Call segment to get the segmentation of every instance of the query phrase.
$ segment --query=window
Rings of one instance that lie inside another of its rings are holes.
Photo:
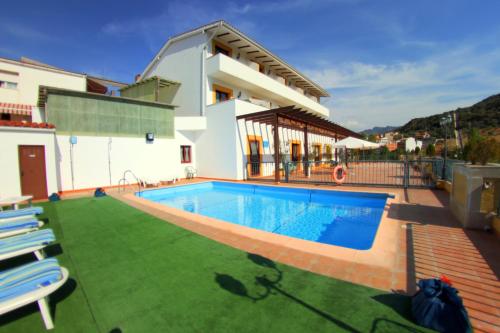
[[[0,88],[15,89],[17,89],[17,84],[16,82],[4,81],[0,81]]]
[[[232,98],[233,92],[231,89],[227,88],[214,84],[213,87],[213,103],[217,103],[222,102],[228,100]]]
[[[316,161],[320,161],[322,157],[321,154],[321,145],[317,144],[313,145],[313,150],[314,160]]]
[[[191,146],[184,145],[180,147],[181,159],[181,163],[191,163]]]
[[[233,56],[232,55],[232,50],[228,47],[219,43],[215,42],[214,41],[213,47],[213,51],[214,55],[221,53],[229,57]]]

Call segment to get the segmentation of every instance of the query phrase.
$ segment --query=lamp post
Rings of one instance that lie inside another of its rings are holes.
[[[444,149],[444,158],[442,170],[442,175],[441,177],[444,181],[446,178],[446,172],[447,152],[447,130],[448,126],[446,126],[452,122],[451,114],[446,116],[440,119],[440,124],[442,128],[443,126],[445,130]]]

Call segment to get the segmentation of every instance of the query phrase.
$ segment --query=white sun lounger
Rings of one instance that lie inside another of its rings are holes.
[[[43,213],[43,207],[35,206],[31,207],[25,207],[27,208],[8,210],[0,211],[0,222],[5,221],[13,221],[23,219],[30,217],[32,218]]]
[[[35,218],[23,220],[4,222],[0,223],[0,239],[2,238],[9,237],[26,233],[38,230],[39,228],[43,226],[43,222],[39,221]]]
[[[45,258],[41,250],[56,239],[51,229],[45,229],[24,234],[6,238],[0,239],[0,261],[29,253],[34,253],[37,259],[41,260]]]
[[[21,196],[17,196],[4,198],[0,198],[0,211],[2,206],[10,206],[14,209],[18,209],[19,204],[27,201],[29,206],[31,206],[33,197],[32,195],[25,195]]]
[[[0,315],[4,314],[11,311],[37,301],[46,329],[52,329],[54,326],[50,312],[47,296],[62,286],[68,280],[68,272],[66,268],[60,266],[55,258],[48,258],[5,271],[0,273]]]

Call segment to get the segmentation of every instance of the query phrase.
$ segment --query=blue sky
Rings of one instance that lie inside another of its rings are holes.
[[[332,120],[356,130],[385,125],[401,125],[413,117],[424,116],[471,104],[483,98],[500,92],[500,1],[432,0],[407,1],[403,0],[295,0],[283,2],[273,1],[197,1],[181,0],[144,2],[143,1],[10,1],[3,4],[0,16],[0,56],[10,58],[29,57],[63,68],[130,82],[135,74],[141,72],[156,52],[170,36],[215,20],[224,19],[261,43],[327,89],[333,96],[323,102],[331,109]]]

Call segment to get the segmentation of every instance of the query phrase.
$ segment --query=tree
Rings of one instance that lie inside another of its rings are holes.
[[[499,158],[500,152],[500,144],[493,138],[486,139],[480,135],[478,129],[474,128],[470,131],[467,143],[464,148],[464,157],[474,165],[478,163],[478,162],[484,165],[491,161],[495,161]]]
[[[416,156],[420,155],[420,151],[421,151],[420,147],[416,146],[418,147],[416,147],[414,153],[415,151],[415,155],[418,155]]]
[[[374,134],[370,134],[367,139],[368,141],[376,143],[377,141],[377,136]]]
[[[426,152],[425,150],[426,155],[431,157],[435,156],[436,151],[435,148],[434,144],[429,144],[426,148]]]
[[[381,146],[379,150],[379,157],[380,155],[379,159],[388,159],[389,150],[387,146]]]

